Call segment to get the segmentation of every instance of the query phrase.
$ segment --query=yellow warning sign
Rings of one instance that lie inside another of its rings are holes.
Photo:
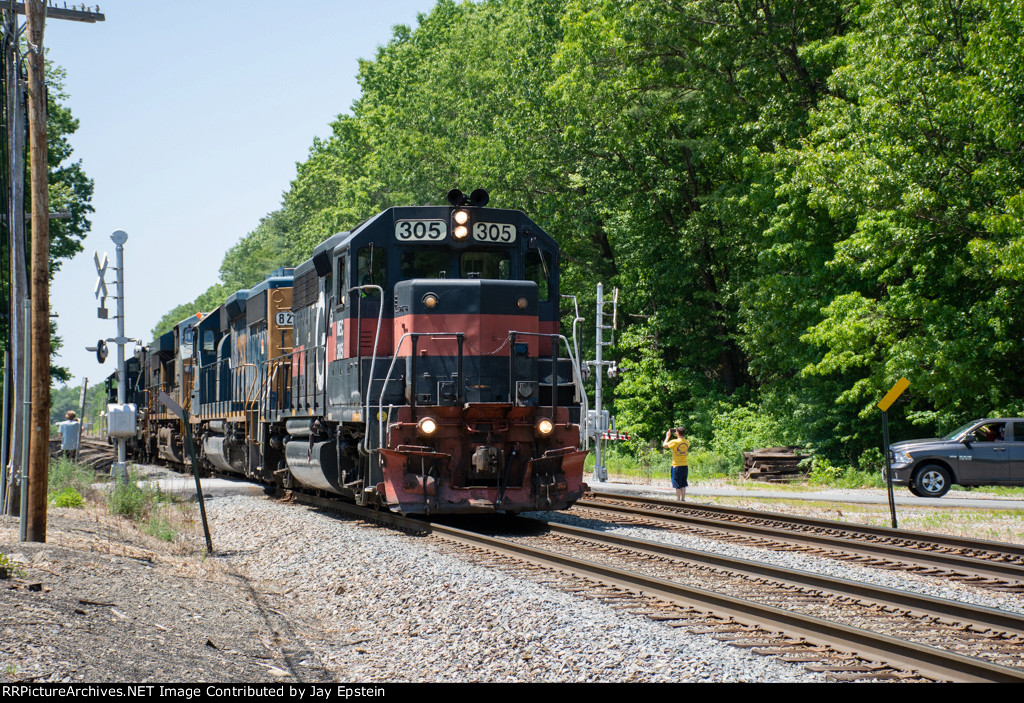
[[[905,377],[901,377],[885,396],[877,405],[883,412],[886,412],[892,404],[909,386],[909,382]]]

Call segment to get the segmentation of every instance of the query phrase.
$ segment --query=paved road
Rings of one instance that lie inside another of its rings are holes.
[[[800,492],[794,491],[752,490],[730,487],[703,487],[697,485],[687,488],[687,497],[716,496],[817,501],[840,503],[889,504],[886,491],[878,489],[837,489]],[[990,497],[973,496],[970,492],[952,491],[941,498],[917,498],[904,489],[894,489],[894,498],[898,507],[944,507],[1009,510],[1024,510],[1024,498]],[[587,479],[587,482],[594,491],[614,492],[672,498],[675,492],[669,487],[662,487],[611,482],[600,482]]]

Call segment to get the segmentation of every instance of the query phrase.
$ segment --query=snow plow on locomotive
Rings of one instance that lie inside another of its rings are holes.
[[[452,190],[447,206],[393,207],[317,245],[311,257],[294,269],[280,270],[253,289],[232,294],[219,309],[192,317],[139,353],[140,371],[135,397],[141,408],[137,445],[143,457],[183,463],[183,425],[156,401],[163,390],[188,411],[200,458],[209,467],[290,488],[302,487],[409,514],[508,512],[568,508],[582,495],[584,458],[579,428],[582,388],[579,363],[559,328],[559,250],[555,241],[521,211],[487,208],[487,193],[476,190],[470,199]]]

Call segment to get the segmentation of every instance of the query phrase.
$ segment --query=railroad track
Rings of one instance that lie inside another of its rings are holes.
[[[95,470],[109,469],[115,458],[115,450],[106,440],[90,436],[83,436],[80,440],[80,445],[78,453],[78,463],[89,466]],[[59,452],[59,441],[51,441],[51,455],[56,456]]]
[[[878,568],[898,570],[947,579],[1002,592],[1024,593],[1024,546],[867,526],[757,511],[600,493],[594,493],[577,502],[573,512],[578,516],[641,526],[685,528],[688,533],[744,545],[816,555]]]
[[[1024,617],[881,588],[712,555],[555,524],[522,520],[535,528],[510,538],[358,508],[328,499],[291,493],[294,500],[443,539],[473,560],[567,592],[599,600],[692,633],[712,635],[731,644],[828,674],[838,680],[877,679],[920,681],[1024,681]],[[833,616],[842,610],[843,623]]]

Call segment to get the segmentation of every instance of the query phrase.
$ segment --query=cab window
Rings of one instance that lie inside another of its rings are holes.
[[[549,299],[550,283],[550,273],[551,269],[550,256],[546,251],[540,250],[532,250],[527,252],[525,263],[525,279],[537,283],[538,287],[539,301],[544,302]]]
[[[386,250],[371,245],[360,249],[357,258],[357,285],[376,285],[386,289],[386,279],[387,261]],[[370,289],[362,291],[362,297],[379,297],[379,291]]]
[[[348,270],[348,255],[344,254],[338,260],[337,278],[336,305],[339,307],[344,307],[348,299],[348,289],[350,286],[348,282],[349,273]]]
[[[447,277],[447,271],[450,267],[450,257],[448,251],[435,249],[427,250],[404,249],[401,253],[400,260],[401,275],[403,280],[416,278],[439,279]]]
[[[460,270],[462,278],[472,278],[508,280],[510,276],[510,259],[507,253],[492,251],[467,251],[460,256]]]

